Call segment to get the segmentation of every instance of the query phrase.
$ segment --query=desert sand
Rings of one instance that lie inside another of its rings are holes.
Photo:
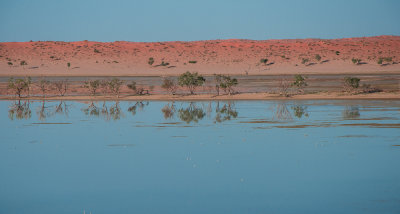
[[[243,75],[311,74],[381,74],[400,73],[400,36],[379,36],[373,37],[334,39],[304,39],[255,41],[251,40],[223,40],[180,42],[150,42],[152,43],[119,41],[113,42],[94,42],[90,41],[68,42],[47,41],[13,42],[0,43],[0,76],[125,76],[176,76],[186,71],[197,72],[204,75],[220,74]],[[392,61],[379,66],[377,62],[380,57],[392,57]],[[361,63],[356,65],[352,62],[352,58],[361,59]],[[20,65],[23,60],[27,65]],[[264,63],[261,59],[269,59]],[[317,59],[317,53],[321,58]],[[149,62],[152,57],[153,63]]]

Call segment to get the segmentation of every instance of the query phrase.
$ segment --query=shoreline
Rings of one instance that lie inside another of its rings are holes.
[[[76,95],[43,97],[39,96],[29,97],[23,97],[19,99],[14,96],[0,96],[0,100],[66,100],[79,101],[83,100],[96,101],[137,101],[141,100],[146,101],[196,101],[219,100],[241,100],[245,101],[258,100],[400,100],[400,93],[392,92],[383,92],[364,94],[347,94],[331,92],[329,93],[302,94],[285,97],[277,94],[263,93],[244,93],[232,95],[221,95],[209,94],[187,95],[166,95],[161,94],[149,95],[123,95],[119,97],[99,95],[98,96]]]

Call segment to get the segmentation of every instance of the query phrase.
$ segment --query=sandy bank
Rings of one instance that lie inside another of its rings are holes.
[[[214,100],[375,100],[400,100],[400,93],[390,92],[385,92],[366,94],[346,94],[334,92],[329,93],[323,93],[309,94],[295,95],[288,97],[280,96],[276,94],[262,93],[246,93],[231,95],[223,95],[217,96],[213,94],[189,95],[147,95],[137,96],[123,95],[118,98],[114,96],[55,96],[43,98],[44,97],[31,97],[27,98],[25,97],[20,99],[41,100],[122,100],[131,101],[143,100],[166,101],[191,101]],[[0,100],[14,100],[17,99],[13,96],[0,96]]]

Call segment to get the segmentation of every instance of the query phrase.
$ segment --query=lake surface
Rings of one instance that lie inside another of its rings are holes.
[[[400,101],[248,101],[226,102],[89,102],[31,101],[0,101],[0,120],[2,139],[0,145],[0,214],[29,213],[90,213],[94,214],[109,213],[323,213],[400,213]]]

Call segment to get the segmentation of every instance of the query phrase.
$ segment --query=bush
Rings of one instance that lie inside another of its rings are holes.
[[[392,62],[392,57],[381,57],[379,58],[377,63],[381,65],[384,63],[382,62],[388,62],[386,63]]]
[[[260,59],[260,63],[267,64],[268,60],[267,58],[262,58],[264,59]]]
[[[152,57],[151,56],[148,60],[148,64],[151,65],[155,64],[154,63],[154,58]]]
[[[318,54],[317,55],[316,53],[315,58],[317,61],[321,61],[322,57]]]
[[[20,63],[20,65],[24,68],[25,65],[28,65],[26,61],[24,60],[23,59]]]
[[[193,64],[197,63],[197,61],[189,61],[189,63]]]
[[[356,58],[352,58],[353,65],[354,64],[359,65],[361,61],[361,59]]]
[[[305,64],[309,62],[309,59],[307,58],[302,58],[302,62],[300,63]]]
[[[201,86],[204,84],[205,80],[205,78],[197,73],[198,72],[192,73],[191,74],[188,70],[186,73],[181,74],[178,78],[178,84],[183,87],[184,86],[186,86],[192,95],[193,94],[196,88],[196,87]]]

